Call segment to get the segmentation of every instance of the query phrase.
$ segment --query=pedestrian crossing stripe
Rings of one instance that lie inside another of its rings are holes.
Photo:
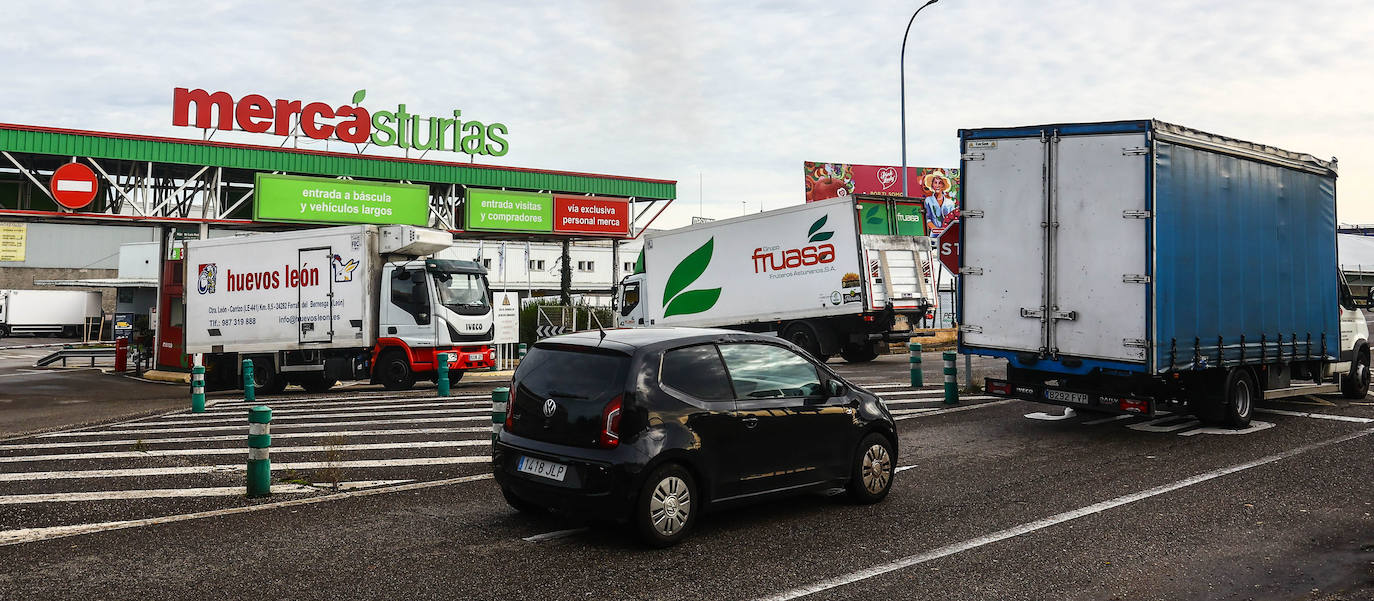
[[[63,502],[78,502],[198,497],[221,496],[242,496],[245,490],[243,486],[231,486],[229,487],[212,487],[102,491],[8,495],[0,495],[0,505]],[[335,491],[332,485],[327,488],[301,484],[274,484],[271,491],[275,494],[309,494]],[[372,480],[342,482],[338,483],[338,490],[355,490],[408,483],[414,480]]]
[[[233,435],[157,438],[37,443],[7,444],[0,443],[0,451],[98,447],[115,446],[124,446],[183,443],[226,442],[242,442],[244,438],[243,434]],[[483,427],[453,428],[384,429],[274,433],[272,439],[312,438],[322,438],[336,436],[347,437],[399,436],[446,434],[479,433],[490,432],[490,428]]]
[[[273,423],[274,432],[291,429],[348,426],[403,424],[429,424],[455,422],[490,422],[490,416],[465,416],[461,417],[439,417],[341,421],[327,422]],[[40,434],[37,438],[54,438],[119,435],[177,433],[224,431],[237,431],[241,432],[246,430],[246,422],[235,425],[184,427],[103,430],[89,430]],[[140,423],[131,425],[148,426],[155,424]]]
[[[221,455],[245,455],[245,448],[190,448],[137,451],[118,451],[6,456],[0,456],[0,463],[112,459]],[[272,455],[282,454],[335,451],[339,452],[408,449],[446,448],[476,446],[490,446],[490,439],[475,439],[473,440],[450,440],[328,445],[286,446],[271,447]]]
[[[228,474],[246,471],[246,463],[223,465],[177,466],[154,468],[136,468],[0,473],[0,482],[70,479],[135,477],[207,474],[221,473]],[[369,460],[317,461],[280,463],[273,462],[273,471],[322,469],[326,468],[349,469],[360,469],[490,463],[491,456],[445,456],[441,457],[404,458]]]

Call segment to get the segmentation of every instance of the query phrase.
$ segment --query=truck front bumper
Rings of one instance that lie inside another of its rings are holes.
[[[986,378],[984,389],[988,395],[1029,401],[1105,413],[1128,415],[1156,416],[1157,399],[1135,394],[1126,395],[1074,390],[1062,387],[1038,383],[1012,382],[1004,379]]]

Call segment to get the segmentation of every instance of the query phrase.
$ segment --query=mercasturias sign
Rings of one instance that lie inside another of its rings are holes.
[[[270,133],[286,137],[298,128],[301,134],[317,140],[335,139],[354,144],[370,143],[382,147],[392,146],[417,150],[434,150],[460,152],[472,155],[505,156],[509,151],[506,124],[463,119],[461,110],[452,110],[453,117],[427,117],[409,113],[405,104],[399,104],[395,111],[383,110],[371,111],[358,105],[365,99],[366,90],[355,91],[351,104],[342,104],[336,107],[326,103],[279,99],[274,102],[259,94],[249,94],[236,100],[226,91],[211,92],[201,89],[174,88],[172,125],[224,130],[238,129],[250,133]],[[195,109],[192,121],[192,104]]]
[[[254,221],[321,223],[347,223],[429,225],[428,186],[380,182],[279,175],[259,173],[256,177]]]

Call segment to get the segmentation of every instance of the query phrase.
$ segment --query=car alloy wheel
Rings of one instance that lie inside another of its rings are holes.
[[[701,506],[695,477],[682,465],[671,463],[660,466],[646,477],[640,490],[631,519],[642,541],[651,547],[662,548],[676,544],[686,537],[697,520],[697,509]]]
[[[865,453],[863,460],[861,477],[865,488],[871,494],[879,494],[885,489],[891,476],[892,465],[890,456],[885,446],[881,444],[873,444]]]
[[[846,488],[852,501],[863,504],[870,504],[882,501],[891,489],[895,472],[895,447],[889,439],[880,433],[869,433],[857,446],[852,461],[851,476]]]
[[[650,518],[656,531],[666,537],[672,536],[682,529],[690,517],[691,509],[691,496],[686,484],[683,480],[675,476],[670,476],[657,483],[649,503]]]

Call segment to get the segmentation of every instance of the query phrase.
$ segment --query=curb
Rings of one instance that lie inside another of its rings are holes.
[[[41,348],[62,347],[79,343],[49,343],[45,344],[20,345],[14,346],[0,346],[0,351],[14,349],[26,349]]]
[[[181,384],[189,384],[191,374],[187,373],[163,371],[161,370],[148,370],[141,375],[141,379],[149,380],[157,382]]]

